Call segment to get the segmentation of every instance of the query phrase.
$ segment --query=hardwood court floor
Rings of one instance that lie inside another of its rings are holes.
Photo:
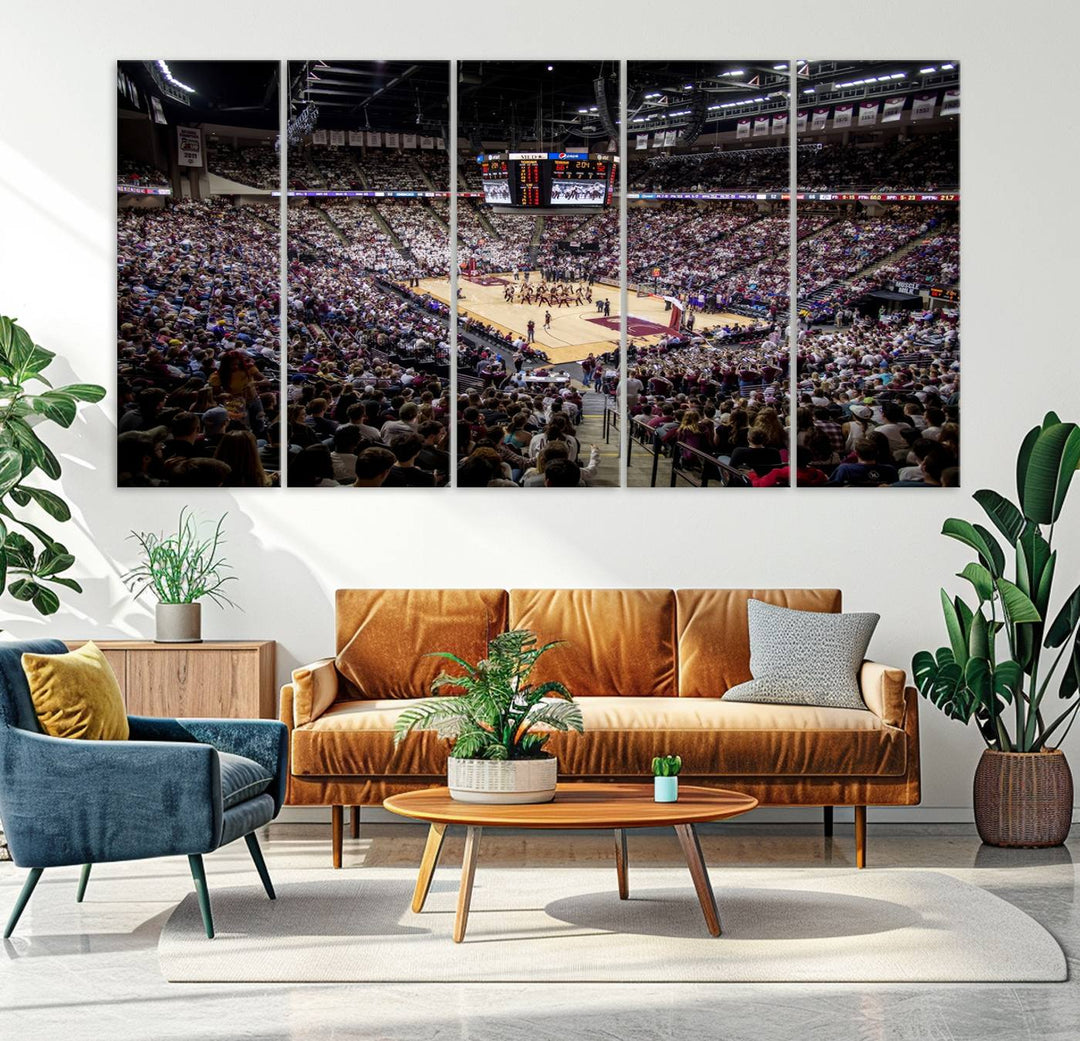
[[[483,285],[462,276],[458,283],[463,295],[459,302],[460,312],[495,326],[505,333],[525,336],[529,319],[535,321],[535,340],[546,352],[553,363],[560,364],[584,359],[590,353],[599,354],[610,350],[618,343],[619,286],[602,283],[593,284],[594,303],[581,307],[551,307],[552,320],[550,332],[543,329],[545,307],[506,302],[503,297],[504,281],[512,281],[512,274],[484,276],[494,284]],[[653,344],[665,330],[670,317],[661,296],[638,297],[632,293],[629,300],[629,316],[639,321],[640,335],[632,328],[628,331],[637,343]],[[730,314],[696,315],[695,327],[699,331],[723,324],[750,324],[750,319]],[[421,279],[419,289],[446,303],[450,301],[450,282],[444,278]],[[611,316],[605,321],[595,321],[602,317],[596,309],[595,300],[604,298],[611,299]]]

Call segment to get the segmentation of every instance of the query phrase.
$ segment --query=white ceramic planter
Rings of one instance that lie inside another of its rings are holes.
[[[201,605],[196,603],[172,604],[158,603],[155,609],[155,621],[156,625],[155,642],[164,643],[194,643],[201,642]]]
[[[554,798],[557,780],[557,761],[554,757],[505,761],[452,758],[448,759],[448,785],[451,797],[457,801],[492,804],[519,804],[547,802]]]

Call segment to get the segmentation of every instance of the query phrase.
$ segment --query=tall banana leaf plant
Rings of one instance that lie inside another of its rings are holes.
[[[525,629],[505,632],[489,640],[487,656],[474,665],[451,653],[439,652],[429,656],[446,658],[464,669],[463,676],[443,672],[433,681],[433,691],[454,687],[464,692],[458,696],[429,698],[400,714],[395,726],[395,748],[413,730],[432,730],[453,741],[452,758],[502,760],[546,757],[543,749],[552,731],[584,731],[582,716],[569,691],[561,682],[551,681],[535,685],[529,683],[530,674],[540,657],[563,641],[538,645],[536,634]]]
[[[975,723],[989,749],[1006,752],[1038,752],[1062,741],[1080,708],[1080,586],[1072,590],[1051,619],[1050,604],[1058,557],[1053,538],[1074,473],[1080,464],[1080,427],[1051,413],[1025,436],[1016,461],[1017,504],[991,489],[973,493],[998,534],[979,524],[957,519],[946,520],[941,533],[972,548],[977,557],[958,574],[972,586],[974,602],[939,591],[950,645],[935,652],[921,651],[913,657],[913,673],[920,693],[952,718]],[[1013,558],[1010,564],[998,536],[1004,541]]]

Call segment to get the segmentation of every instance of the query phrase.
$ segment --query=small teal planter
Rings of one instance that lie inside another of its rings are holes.
[[[654,776],[654,801],[662,803],[678,801],[678,776]]]

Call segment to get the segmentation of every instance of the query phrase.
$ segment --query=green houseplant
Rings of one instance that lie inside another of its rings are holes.
[[[1013,554],[1011,567],[997,536],[982,525],[956,519],[946,520],[941,533],[966,545],[977,555],[959,574],[973,589],[974,602],[940,591],[949,645],[935,652],[921,651],[913,657],[913,673],[920,693],[953,719],[975,723],[987,746],[976,773],[974,790],[976,823],[983,841],[994,845],[1037,846],[1061,844],[1068,834],[1072,810],[1072,778],[1063,753],[1057,748],[1080,710],[1080,585],[1051,613],[1051,592],[1059,557],[1052,544],[1071,481],[1080,461],[1080,427],[1050,414],[1023,439],[1016,464],[1018,503],[988,489],[973,495]]]
[[[34,343],[28,333],[11,318],[0,316],[0,592],[4,589],[17,600],[27,602],[43,615],[55,614],[61,604],[55,587],[81,593],[79,582],[62,574],[74,565],[75,558],[62,543],[26,517],[37,507],[58,523],[71,519],[70,507],[60,495],[30,482],[39,472],[54,482],[62,475],[59,461],[39,435],[40,426],[49,421],[67,429],[74,422],[79,402],[95,402],[104,398],[105,388],[91,384],[75,384],[54,388],[44,373],[56,354]]]
[[[132,532],[131,536],[143,550],[143,560],[124,577],[136,596],[151,590],[157,598],[155,610],[156,642],[183,643],[201,641],[201,600],[208,599],[220,606],[237,606],[222,592],[225,585],[237,576],[224,574],[230,567],[222,555],[224,513],[216,522],[212,534],[203,536],[194,514],[185,507],[181,509],[176,531],[170,533]]]
[[[682,765],[681,757],[677,755],[667,755],[652,758],[652,769],[654,777],[654,802],[673,802],[678,800],[678,778]]]
[[[452,688],[462,691],[458,696],[430,698],[401,713],[395,725],[395,748],[414,730],[431,730],[453,742],[448,763],[448,785],[452,797],[461,801],[520,803],[549,801],[554,797],[558,763],[544,748],[552,731],[584,731],[581,712],[567,688],[556,680],[533,685],[528,680],[539,658],[562,641],[539,645],[535,632],[515,629],[488,640],[487,657],[473,664],[445,651],[428,656],[446,658],[465,671],[457,676],[443,671],[432,682],[433,693]]]

